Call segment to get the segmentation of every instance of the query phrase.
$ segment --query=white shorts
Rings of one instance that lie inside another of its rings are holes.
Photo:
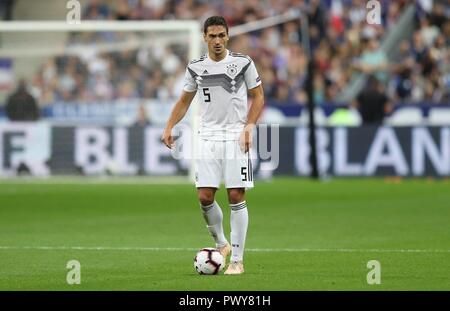
[[[244,153],[241,149],[237,140],[221,141],[217,141],[207,140],[199,138],[198,141],[196,156],[196,162],[195,183],[197,188],[204,187],[219,188],[223,177],[226,188],[253,188],[253,175],[251,159],[249,153]]]

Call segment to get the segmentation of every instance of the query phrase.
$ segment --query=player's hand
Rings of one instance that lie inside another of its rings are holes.
[[[239,144],[241,148],[241,150],[245,153],[249,151],[252,145],[253,131],[253,125],[247,125],[244,129],[240,136],[239,140]]]
[[[163,133],[162,138],[161,136],[161,141],[171,150],[174,145],[174,138],[171,133],[173,131],[170,129],[166,128]]]

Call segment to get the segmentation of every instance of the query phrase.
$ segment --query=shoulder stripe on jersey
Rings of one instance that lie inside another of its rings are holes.
[[[241,71],[238,73],[236,77],[241,76],[243,76],[247,70],[251,63],[251,60],[247,65],[243,67]]]
[[[206,54],[202,55],[199,59],[194,59],[188,64],[193,64],[204,61],[206,58]]]
[[[196,74],[194,70],[193,72],[193,70],[189,68],[189,65],[187,68],[190,73],[193,79],[194,77],[194,79],[198,76],[197,72]]]
[[[240,57],[245,58],[251,62],[251,58],[247,55],[241,53],[231,52],[228,54],[233,57]]]

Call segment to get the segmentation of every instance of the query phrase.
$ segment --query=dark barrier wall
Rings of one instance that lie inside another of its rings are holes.
[[[321,173],[337,176],[372,176],[379,175],[384,176],[388,175],[413,176],[450,176],[450,128],[446,127],[360,127],[358,128],[322,128],[316,132],[318,144],[318,159]],[[276,173],[285,174],[307,175],[310,171],[308,160],[309,155],[308,132],[307,128],[285,128],[280,130],[281,141],[280,146],[280,153],[284,157],[280,162],[280,166]]]
[[[18,171],[40,176],[69,174],[74,175],[80,174],[93,175],[106,174],[131,175],[187,175],[191,160],[181,155],[190,155],[190,132],[188,128],[181,128],[179,143],[182,147],[173,154],[160,141],[162,127],[88,127],[84,126],[72,127],[51,126],[47,123],[1,123],[0,128],[0,173],[2,177],[15,176]],[[359,127],[357,128],[322,128],[317,130],[318,155],[321,174],[337,176],[450,176],[450,127]],[[262,143],[266,141],[261,135],[263,131],[259,130],[255,138],[255,147],[253,151],[255,176],[264,177],[275,175],[309,175],[309,156],[308,129],[304,128],[287,127],[269,128],[266,137],[271,137],[267,147]]]

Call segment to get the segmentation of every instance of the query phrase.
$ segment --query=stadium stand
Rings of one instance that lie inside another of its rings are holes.
[[[116,1],[98,0],[84,0],[82,19],[89,20],[179,20],[194,19],[202,21],[212,14],[224,15],[232,26],[283,13],[294,6],[309,13],[311,44],[315,51],[313,56],[317,69],[314,79],[315,91],[314,96],[317,106],[340,105],[336,100],[354,78],[361,73],[376,75],[385,86],[388,97],[396,103],[405,104],[425,102],[450,104],[450,52],[448,48],[450,35],[449,7],[441,1],[417,1],[382,1],[382,27],[368,26],[365,22],[366,10],[362,0],[349,0],[307,1],[295,0],[273,1],[172,1],[120,0]],[[31,82],[32,92],[42,108],[57,102],[86,102],[138,98],[144,99],[153,98],[165,100],[176,98],[182,82],[187,54],[183,48],[175,45],[162,50],[155,48],[152,52],[142,49],[138,50],[96,54],[84,59],[76,56],[64,56],[48,59],[40,65]],[[301,25],[299,21],[292,21],[284,24],[237,36],[231,39],[229,48],[250,55],[255,61],[264,82],[265,95],[270,105],[285,113],[285,108],[305,104],[307,98],[304,89],[306,75],[307,57],[301,45]],[[390,58],[378,49],[387,29],[393,27],[407,5],[415,5],[414,31],[410,37],[399,42],[396,55]],[[67,47],[82,43],[117,42],[122,39],[117,34],[108,33],[100,35],[71,35],[67,40]]]

